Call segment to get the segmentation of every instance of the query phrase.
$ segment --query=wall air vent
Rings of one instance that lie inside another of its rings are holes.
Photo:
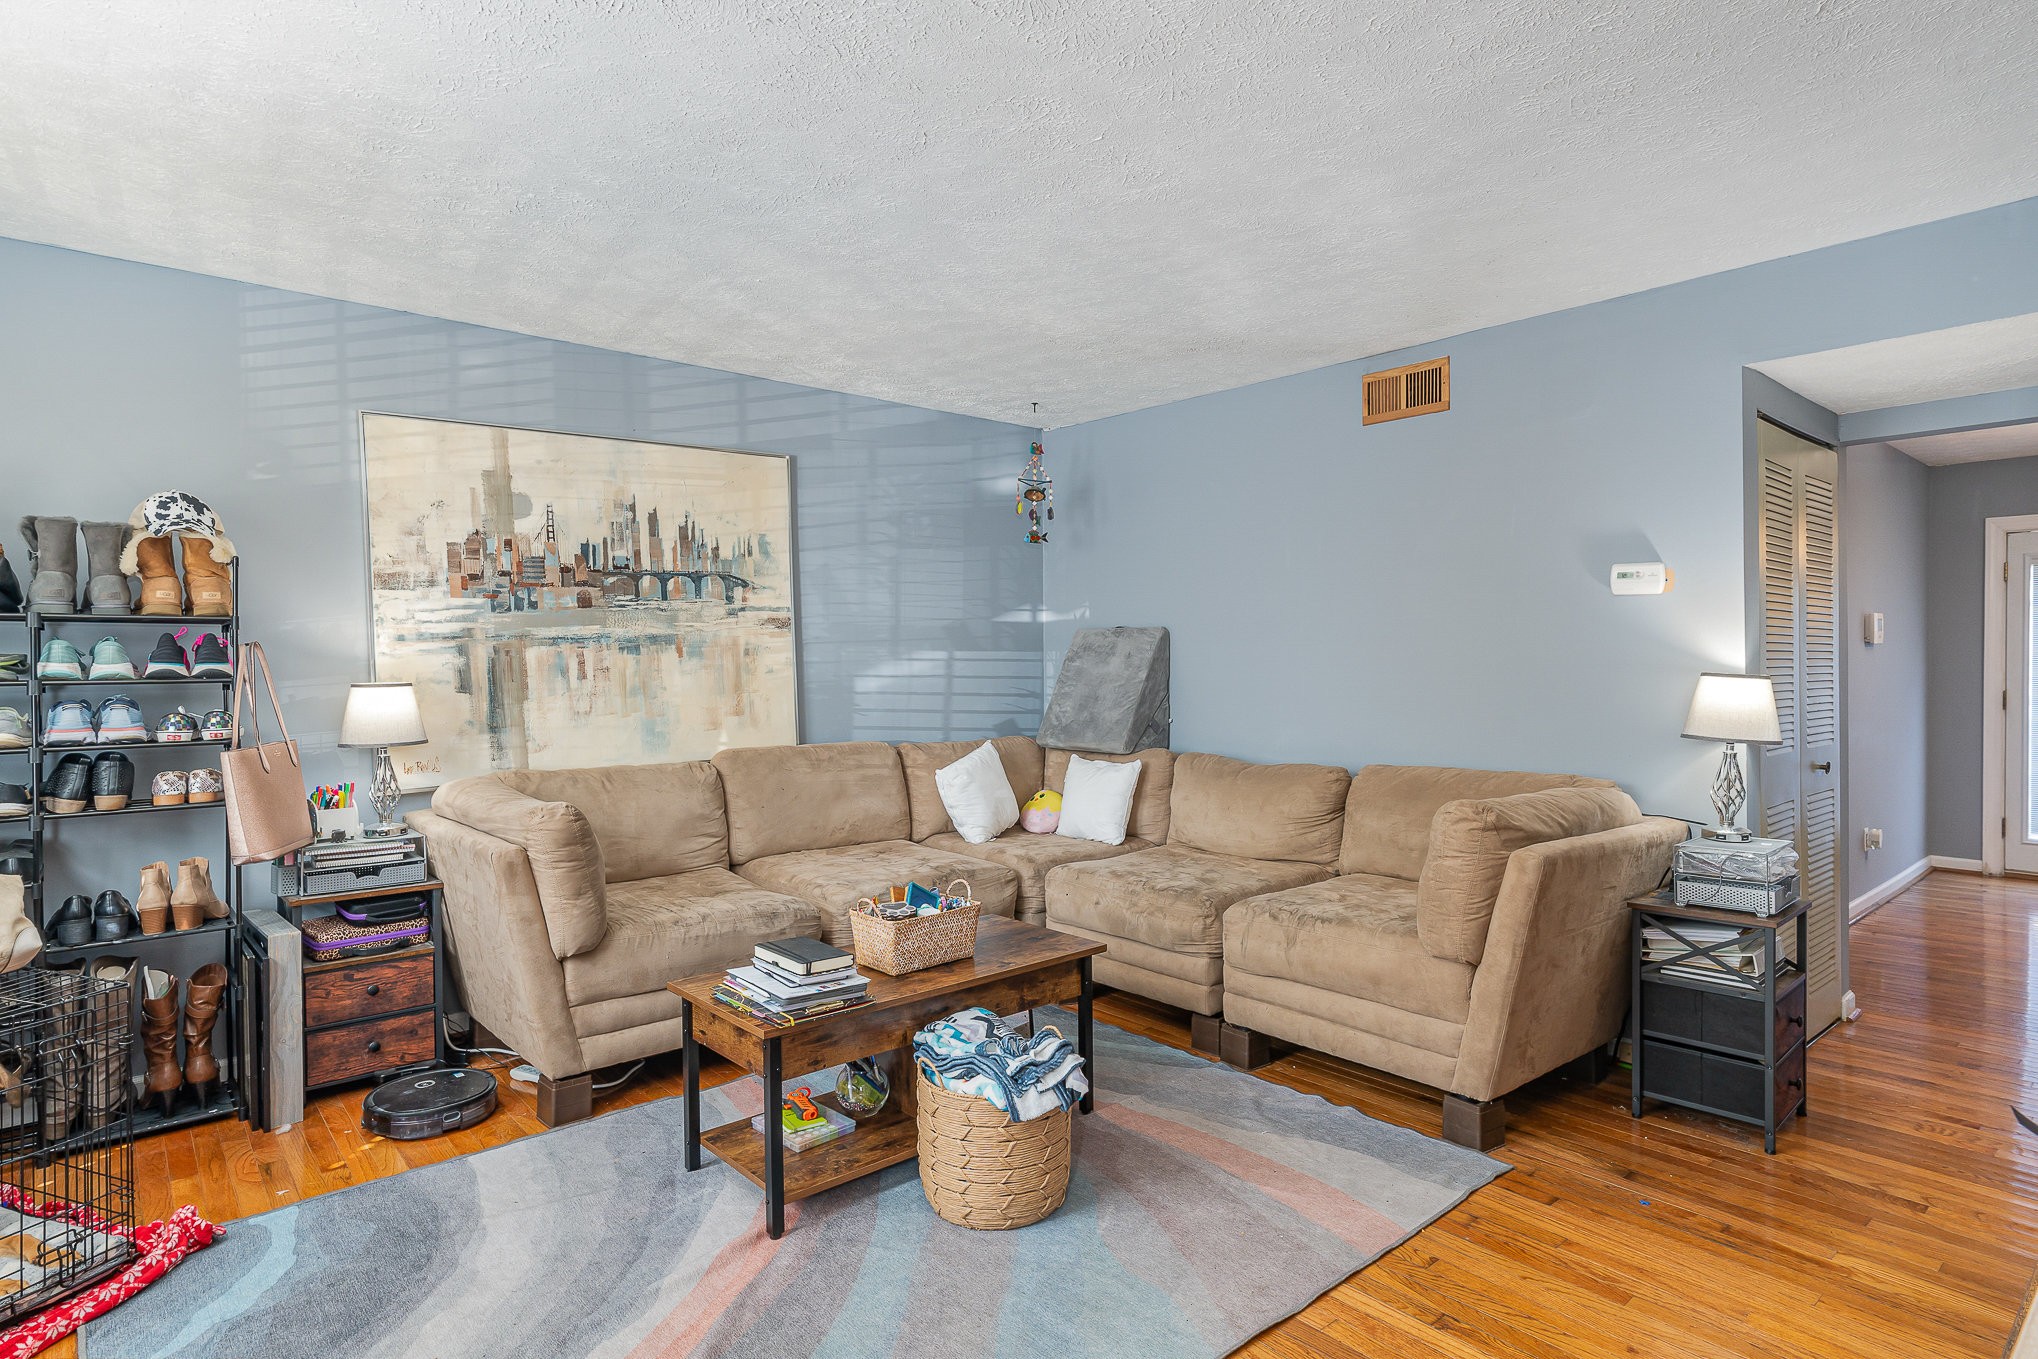
[[[1448,356],[1418,364],[1366,374],[1362,378],[1364,406],[1362,424],[1367,425],[1412,416],[1448,410],[1450,405],[1450,360]]]

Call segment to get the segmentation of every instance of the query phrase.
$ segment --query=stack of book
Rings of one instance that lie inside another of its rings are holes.
[[[751,964],[731,969],[714,993],[718,1000],[745,1013],[779,1026],[868,1003],[868,980],[855,970],[853,955],[811,938],[790,938],[756,945]]]
[[[1764,966],[1763,941],[1736,927],[1690,923],[1677,925],[1677,938],[1663,927],[1651,926],[1643,928],[1643,961],[1666,964],[1659,969],[1662,975],[1755,989],[1760,985]],[[1697,953],[1694,946],[1704,947],[1722,945],[1708,953]]]

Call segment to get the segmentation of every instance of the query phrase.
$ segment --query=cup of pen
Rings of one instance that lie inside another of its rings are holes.
[[[316,833],[320,839],[343,839],[358,838],[361,833],[360,812],[354,801],[354,784],[348,783],[321,785],[311,791],[309,797]]]

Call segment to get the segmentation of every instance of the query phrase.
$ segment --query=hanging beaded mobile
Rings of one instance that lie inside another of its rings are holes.
[[[1028,543],[1045,544],[1049,540],[1043,523],[1054,519],[1052,480],[1045,472],[1042,463],[1044,453],[1040,442],[1031,444],[1031,455],[1018,479],[1018,492],[1015,498],[1015,513],[1027,516],[1029,522]]]

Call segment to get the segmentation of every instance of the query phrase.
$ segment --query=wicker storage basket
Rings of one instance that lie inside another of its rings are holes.
[[[927,916],[891,921],[857,910],[850,914],[856,963],[894,977],[973,956],[980,908],[966,879],[951,883],[949,895],[962,895],[969,904]]]
[[[1040,1221],[1060,1207],[1066,1195],[1070,1171],[1072,1115],[1068,1107],[1018,1124],[986,1100],[946,1090],[929,1078],[923,1065],[917,1073],[917,1147],[920,1178],[928,1201],[939,1216],[952,1223],[973,1229],[998,1230],[1022,1227]]]

